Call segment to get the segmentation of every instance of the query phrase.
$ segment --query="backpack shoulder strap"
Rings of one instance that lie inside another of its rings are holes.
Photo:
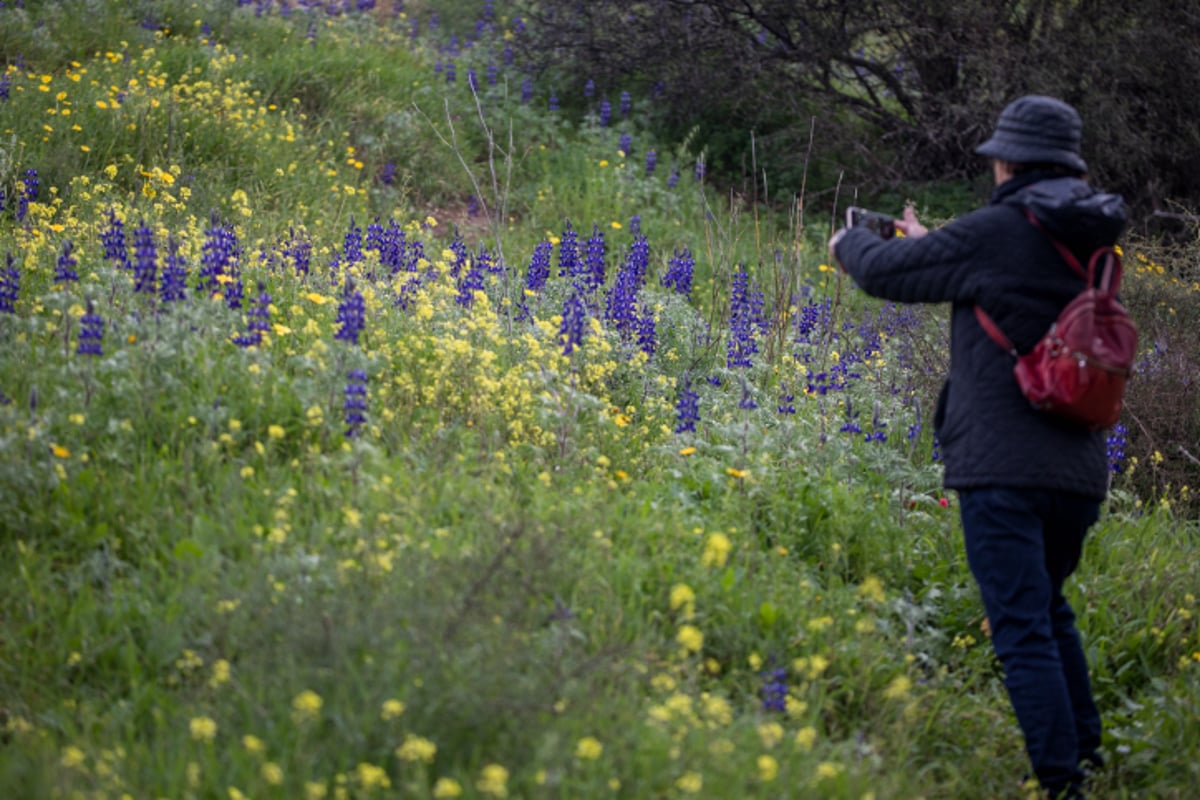
[[[1085,270],[1073,252],[1047,231],[1044,225],[1033,213],[1030,209],[1024,208],[1025,215],[1029,222],[1046,236],[1069,266],[1081,277],[1091,284],[1089,271]]]
[[[1015,358],[1019,356],[1016,348],[991,317],[981,306],[977,305],[974,308],[975,316],[986,333],[1002,348],[1009,353]]]

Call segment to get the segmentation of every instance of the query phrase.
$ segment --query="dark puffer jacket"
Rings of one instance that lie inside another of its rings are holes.
[[[1094,248],[1115,243],[1126,222],[1121,197],[1099,192],[1080,179],[1028,172],[997,187],[988,205],[918,238],[883,239],[863,229],[850,229],[834,248],[839,262],[866,293],[905,303],[952,303],[950,375],[939,400],[935,426],[944,455],[944,483],[947,488],[966,489],[994,486],[1064,490],[1102,500],[1106,494],[1108,474],[1104,432],[1089,432],[1032,408],[1015,383],[1012,358],[984,332],[974,314],[973,305],[983,306],[1022,354],[1032,348],[1069,301],[1083,289],[1083,281],[1062,259],[1047,236],[1025,218],[1023,208],[1030,208],[1049,232],[1070,248],[1085,265]]]

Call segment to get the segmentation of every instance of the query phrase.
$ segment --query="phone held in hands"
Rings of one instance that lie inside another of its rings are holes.
[[[890,216],[851,205],[846,211],[846,224],[847,228],[863,227],[873,232],[884,239],[889,239],[894,237],[896,231],[894,219]]]

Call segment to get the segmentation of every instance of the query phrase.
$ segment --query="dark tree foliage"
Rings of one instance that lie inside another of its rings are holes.
[[[751,129],[765,149],[797,158],[815,119],[819,138],[860,181],[880,189],[905,181],[963,178],[979,174],[982,164],[972,149],[987,136],[1002,106],[1022,93],[1054,94],[1077,106],[1085,120],[1084,152],[1099,183],[1122,192],[1143,213],[1174,203],[1200,203],[1200,46],[1200,3],[1190,0],[895,0],[538,0],[522,4],[522,13],[531,23],[526,53],[528,64],[557,73],[559,82],[592,80],[609,90],[634,84],[653,89],[665,126],[700,124],[707,143],[731,165],[734,151],[748,149]]]

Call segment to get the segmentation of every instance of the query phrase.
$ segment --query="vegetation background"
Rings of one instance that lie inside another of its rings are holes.
[[[1071,588],[1107,729],[1097,798],[1187,798],[1200,776],[1200,638],[1197,629],[1200,245],[1193,220],[1195,127],[1184,114],[1190,5],[1156,1],[1116,19],[1104,3],[954,4],[639,3],[347,2],[5,2],[0,5],[0,577],[0,793],[5,797],[742,797],[893,798],[1026,797],[1025,760],[959,541],[954,495],[944,496],[928,412],[945,368],[945,309],[894,307],[865,298],[824,261],[830,226],[851,199],[889,210],[912,198],[928,220],[948,219],[982,199],[965,154],[1010,95],[1043,85],[1082,107],[1096,176],[1129,192],[1140,221],[1125,243],[1125,298],[1142,328],[1144,350],[1123,420],[1110,434],[1112,493]]]

